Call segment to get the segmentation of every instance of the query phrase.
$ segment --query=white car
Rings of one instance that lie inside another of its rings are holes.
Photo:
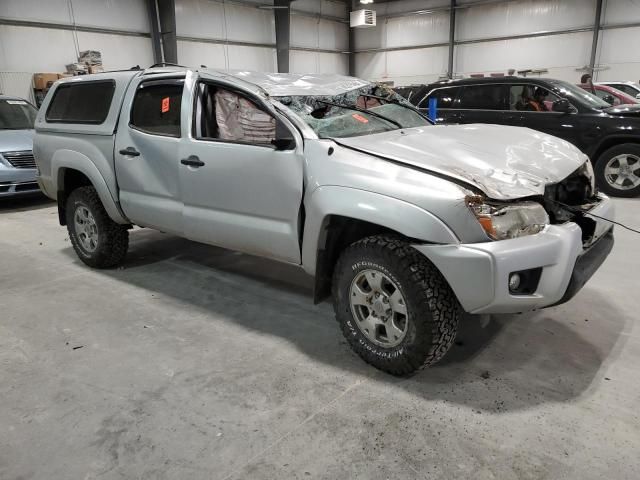
[[[598,85],[606,85],[621,91],[635,98],[640,99],[640,84],[629,81],[608,81],[604,82],[597,82],[593,84]]]

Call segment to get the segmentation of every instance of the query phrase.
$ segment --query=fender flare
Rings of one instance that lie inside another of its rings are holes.
[[[121,210],[117,201],[113,196],[104,178],[94,163],[87,156],[75,151],[62,149],[55,152],[51,160],[52,170],[52,177],[56,182],[57,190],[61,190],[62,185],[59,177],[60,169],[68,168],[76,170],[82,173],[88,178],[95,189],[102,203],[110,218],[117,223],[122,224],[129,224],[130,222]]]
[[[315,189],[305,201],[305,220],[302,248],[302,266],[309,275],[315,275],[319,250],[323,248],[322,239],[327,217],[334,215],[365,221],[393,230],[409,238],[427,243],[444,244],[457,244],[461,242],[449,227],[435,215],[411,203],[392,197],[364,190],[338,186],[323,186]]]

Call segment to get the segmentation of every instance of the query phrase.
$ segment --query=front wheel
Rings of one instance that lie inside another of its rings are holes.
[[[597,182],[600,189],[611,196],[624,197],[635,197],[640,195],[640,145],[628,143],[626,144],[618,145],[607,150],[599,157],[595,165],[594,170]]]
[[[79,258],[86,264],[95,268],[106,268],[113,267],[121,263],[128,251],[128,232],[127,227],[116,223],[108,215],[101,202],[96,190],[91,186],[77,188],[70,194],[66,204],[66,210],[67,228],[71,242]]]
[[[343,252],[335,268],[333,282],[334,309],[344,335],[353,349],[363,360],[379,369],[394,375],[406,375],[439,361],[450,348],[455,338],[462,309],[455,295],[442,275],[426,258],[402,240],[389,236],[372,236],[354,243]]]

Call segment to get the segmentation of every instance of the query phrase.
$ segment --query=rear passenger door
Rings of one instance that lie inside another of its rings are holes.
[[[143,76],[133,84],[125,97],[117,132],[114,156],[116,174],[120,191],[119,196],[122,209],[128,218],[135,224],[181,235],[183,234],[182,201],[180,189],[179,160],[179,148],[181,136],[181,106],[184,87],[184,78],[168,77],[161,78],[155,77],[149,78]]]
[[[508,87],[504,84],[482,84],[478,85],[466,85],[462,88],[455,101],[454,104],[460,113],[460,123],[476,123],[499,124],[510,125],[514,121],[508,113]]]

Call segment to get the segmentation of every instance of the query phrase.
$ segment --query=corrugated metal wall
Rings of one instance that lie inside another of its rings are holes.
[[[293,12],[291,18],[291,37],[290,68],[291,72],[310,73],[348,73],[348,55],[341,52],[349,52],[349,29],[346,19],[348,15],[346,3],[328,0],[298,0],[292,3]],[[320,15],[336,18],[334,19],[320,18]],[[323,51],[306,51],[301,49],[314,49]]]
[[[243,5],[206,0],[176,0],[176,28],[178,39],[178,59],[181,64],[197,67],[203,64],[213,68],[276,71],[275,29],[273,11],[258,9],[256,5]],[[225,41],[242,42],[265,45],[265,47],[226,44]],[[272,2],[260,2],[269,6]]]
[[[581,69],[589,64],[593,33],[591,29],[595,18],[596,0],[520,0],[474,5],[479,0],[458,0],[456,14],[456,46],[454,50],[454,74],[461,76],[476,74],[505,73],[510,69],[548,69],[546,76],[575,81],[585,72]],[[398,85],[431,81],[446,75],[448,64],[448,46],[435,46],[419,49],[398,49],[419,45],[440,45],[448,43],[449,27],[449,0],[406,1],[368,5],[378,11],[378,23],[377,27],[356,30],[356,75],[370,78],[394,81]],[[594,75],[596,79],[609,79],[616,78],[638,80],[640,27],[615,29],[606,29],[612,25],[640,21],[640,2],[636,0],[605,0],[597,62],[604,68]],[[533,35],[528,38],[497,39],[497,37],[524,36]],[[561,34],[544,34],[546,33],[570,30]]]

